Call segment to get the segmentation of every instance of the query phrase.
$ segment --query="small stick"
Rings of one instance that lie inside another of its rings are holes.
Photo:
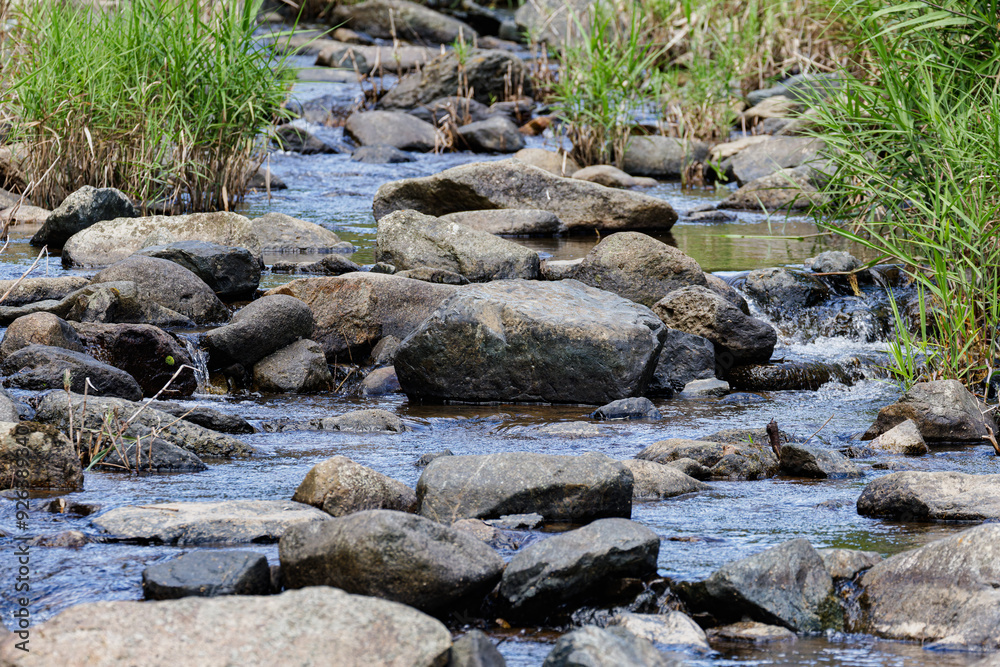
[[[987,426],[988,435],[982,437],[989,441],[992,445],[994,449],[997,456],[1000,456],[1000,446],[991,427]]]
[[[772,420],[767,424],[766,429],[767,435],[768,435],[771,447],[776,457],[780,459],[781,448],[779,427],[773,417]]]
[[[804,444],[808,442],[827,426],[832,419],[834,415],[832,414],[826,421],[823,425],[807,438],[804,442]]]

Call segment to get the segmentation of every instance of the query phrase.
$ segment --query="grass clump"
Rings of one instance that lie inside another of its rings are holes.
[[[242,198],[250,175],[259,163],[264,146],[260,138],[284,98],[287,86],[271,68],[281,67],[272,52],[257,46],[252,35],[261,0],[210,2],[202,0],[131,0],[118,8],[102,11],[54,0],[23,4],[16,10],[18,50],[7,72],[14,94],[11,103],[15,139],[24,143],[23,180],[34,183],[32,198],[43,206],[54,207],[68,194],[84,185],[118,188],[146,206],[157,201],[173,212],[219,210]]]

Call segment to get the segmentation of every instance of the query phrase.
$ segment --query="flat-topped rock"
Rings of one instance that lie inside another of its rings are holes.
[[[271,212],[250,221],[251,229],[258,239],[262,251],[271,253],[336,252],[354,252],[351,244],[341,241],[335,233],[315,223],[297,219],[282,213]]]
[[[910,521],[979,521],[1000,519],[1000,475],[979,475],[948,471],[936,472],[903,471],[880,477],[867,485],[857,501],[858,513],[862,515]]]

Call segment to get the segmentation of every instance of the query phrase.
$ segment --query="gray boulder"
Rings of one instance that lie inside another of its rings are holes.
[[[89,381],[91,394],[98,396],[113,396],[131,400],[140,400],[144,393],[134,378],[124,371],[99,361],[83,353],[56,347],[33,344],[16,351],[5,359],[0,369],[8,387],[40,391],[63,388],[68,371],[70,390],[83,394],[85,384]]]
[[[661,654],[650,641],[636,636],[624,628],[601,629],[595,626],[586,626],[561,636],[542,664],[542,667],[667,667],[678,663],[669,661]]]
[[[838,548],[829,548],[818,550],[826,568],[833,579],[853,579],[858,573],[871,568],[882,560],[882,556],[878,552]]]
[[[282,574],[287,588],[328,585],[350,592],[401,602],[425,611],[441,611],[481,597],[491,590],[500,578],[505,563],[494,550],[471,535],[415,515],[387,510],[369,510],[313,524],[291,527],[282,538],[279,546]]]
[[[398,164],[412,162],[416,159],[403,151],[393,146],[385,145],[373,145],[367,146],[363,145],[352,152],[351,160],[368,164]]]
[[[247,249],[221,245],[208,242],[187,240],[160,246],[151,246],[138,251],[138,255],[160,258],[176,263],[192,272],[208,285],[221,299],[228,301],[250,298],[259,286],[261,269],[257,258]]]
[[[378,368],[367,374],[360,384],[360,391],[362,395],[371,396],[383,395],[402,391],[393,366]]]
[[[766,141],[751,144],[723,163],[723,168],[728,172],[742,185],[763,177],[768,176],[781,169],[798,167],[802,165],[818,165],[822,158],[821,154],[825,147],[821,140],[810,137],[790,137],[782,136],[770,138]]]
[[[84,475],[79,455],[76,451],[72,442],[62,433],[51,426],[31,421],[16,423],[0,423],[0,489],[21,488],[35,490],[82,491],[84,484]]]
[[[667,439],[648,446],[635,456],[639,459],[664,464],[681,459],[691,459],[708,469],[713,477],[721,478],[753,480],[769,478],[777,474],[779,467],[778,461],[765,440],[755,443],[744,440],[733,444],[699,440]]]
[[[70,321],[87,322],[118,322],[145,323],[163,326],[194,327],[194,322],[185,316],[143,297],[141,292],[133,281],[117,281],[84,286],[59,300],[46,300],[19,306],[0,306],[0,323],[10,323],[20,317],[36,313],[48,312]]]
[[[753,270],[746,277],[745,288],[749,295],[766,310],[786,313],[791,310],[813,307],[824,301],[830,294],[829,288],[817,278],[805,273],[779,268]]]
[[[227,595],[268,595],[271,591],[270,570],[265,555],[249,551],[194,551],[168,561],[149,566],[142,571],[142,582],[144,597],[149,600],[161,600],[178,599],[191,596],[202,597],[213,597]]]
[[[357,433],[401,433],[409,430],[402,420],[397,415],[382,409],[368,409],[348,412],[333,418],[325,418],[321,420],[323,430],[333,430]]]
[[[374,509],[382,509],[412,512],[416,510],[417,501],[414,491],[404,484],[342,456],[335,456],[316,465],[308,473],[297,489],[292,500],[314,506],[335,517],[344,516],[355,512]]]
[[[399,270],[427,267],[439,268],[463,275],[473,282],[519,278],[532,280],[538,277],[539,258],[537,253],[523,246],[491,234],[409,210],[393,212],[379,220],[376,244],[376,260],[392,264]]]
[[[248,222],[251,229],[262,251],[274,253],[305,252],[353,252],[353,246],[346,242],[342,242],[335,233],[317,224],[297,219],[282,213],[272,212]]]
[[[629,174],[636,176],[649,176],[667,179],[680,179],[689,165],[707,161],[709,149],[708,145],[700,141],[658,136],[633,137],[629,142],[624,154],[623,169]]]
[[[716,397],[723,396],[730,391],[730,386],[728,382],[714,378],[709,378],[705,379],[698,379],[692,380],[685,384],[681,391],[681,395],[688,398],[703,397]]]
[[[564,232],[566,228],[555,214],[549,211],[537,209],[492,209],[490,210],[456,212],[440,216],[441,220],[458,223],[476,230],[503,236],[552,236]]]
[[[491,97],[504,98],[508,86],[521,87],[523,94],[531,95],[531,85],[526,66],[517,55],[498,50],[470,49],[461,60],[458,54],[452,51],[438,57],[425,65],[418,71],[402,76],[397,85],[379,100],[379,105],[385,109],[411,109],[431,103],[440,98],[456,95],[463,90],[471,90],[473,99],[488,105]]]
[[[600,454],[569,456],[516,452],[507,452],[487,455],[442,457],[433,460],[421,475],[416,488],[420,514],[433,520],[448,523],[465,518],[493,519],[510,514],[538,513],[547,521],[583,523],[605,517],[630,517],[633,481],[631,473],[620,463]]]
[[[511,280],[464,287],[445,302],[399,345],[394,366],[403,390],[411,397],[471,401],[536,401],[599,404],[644,393],[652,375],[665,329],[647,308],[572,280],[549,282]]]
[[[593,419],[600,420],[635,419],[659,420],[662,416],[649,399],[641,397],[616,400],[601,407],[590,415]]]
[[[332,254],[314,262],[299,262],[287,261],[275,262],[271,268],[272,273],[305,274],[313,274],[335,276],[361,270],[361,267],[349,259],[339,254]]]
[[[405,278],[409,278],[433,283],[453,285],[466,285],[470,283],[469,279],[462,275],[445,269],[422,266],[411,269],[397,271],[394,275]]]
[[[864,475],[861,469],[840,452],[835,450],[796,444],[786,444],[781,447],[779,461],[782,472],[793,476],[826,479],[860,478]]]
[[[905,392],[897,402],[881,409],[875,422],[861,438],[868,441],[879,436],[908,419],[915,422],[922,437],[929,445],[954,444],[984,444],[988,425],[977,400],[958,380],[938,380],[918,383]]]
[[[927,472],[903,471],[878,478],[867,485],[857,501],[857,508],[860,515],[909,521],[983,521],[1000,519],[1000,475],[979,475],[956,472]]]
[[[42,226],[31,239],[31,244],[36,246],[45,245],[55,248],[61,247],[74,234],[100,221],[121,218],[137,218],[137,213],[130,199],[122,192],[114,188],[95,188],[88,185],[80,188],[65,198],[58,208],[50,213]]]
[[[236,313],[228,325],[214,329],[205,334],[204,340],[210,355],[210,363],[220,368],[233,363],[239,363],[249,368],[262,359],[300,339],[308,339],[313,332],[314,324],[312,312],[307,304],[293,297],[285,295],[267,295],[249,304]]]
[[[867,445],[874,449],[893,453],[917,456],[928,453],[929,449],[916,423],[909,418],[869,441]],[[0,345],[0,351],[2,351],[2,345]]]
[[[144,438],[135,429],[133,433],[138,437],[124,441],[123,446],[112,448],[98,461],[97,457],[90,459],[95,468],[113,471],[152,472],[174,473],[179,472],[195,472],[207,469],[206,465],[193,453],[161,438],[154,437],[148,429]]]
[[[186,421],[211,430],[223,433],[238,434],[251,434],[256,432],[253,426],[243,418],[236,415],[223,412],[201,405],[190,407],[177,403],[162,401],[151,401],[149,407],[177,417],[181,417]]]
[[[301,339],[265,357],[253,365],[253,383],[257,390],[266,393],[307,393],[325,390],[331,387],[333,380],[322,348],[312,340]]]
[[[61,348],[79,353],[84,351],[83,343],[71,325],[61,318],[53,314],[45,312],[40,312],[16,318],[9,326],[5,332],[0,347],[0,362],[16,351],[33,344]]]
[[[409,114],[389,111],[369,111],[367,112],[356,112],[347,118],[344,128],[344,134],[362,146],[384,145],[402,150],[424,152],[434,150],[438,142],[437,131],[434,126]]]
[[[633,500],[657,500],[708,489],[709,485],[705,484],[690,476],[681,470],[670,466],[646,460],[631,459],[622,461],[623,465],[630,470],[633,476]]]
[[[668,329],[663,347],[658,358],[653,378],[647,391],[651,395],[668,395],[682,391],[689,381],[714,378],[716,370],[714,344],[705,338],[674,329]]]
[[[514,153],[525,147],[524,137],[513,122],[501,116],[492,116],[487,119],[470,123],[459,128],[457,132],[460,141],[470,150],[474,152],[495,153]]]

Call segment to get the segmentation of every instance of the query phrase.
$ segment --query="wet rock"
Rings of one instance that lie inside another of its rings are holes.
[[[422,5],[404,0],[367,0],[359,4],[337,6],[332,13],[333,24],[346,23],[351,29],[378,39],[401,39],[417,43],[448,44],[460,40],[473,42],[477,36],[477,32],[467,24],[455,18],[442,14]]]
[[[615,189],[573,179],[564,179],[513,159],[458,166],[429,177],[407,179],[383,184],[374,198],[374,213],[377,220],[396,210],[413,209],[425,214],[439,216],[454,212],[495,208],[540,209],[552,212],[571,230],[587,231],[668,230],[676,220],[676,214],[666,201],[643,194]]]
[[[351,244],[341,241],[335,233],[317,224],[297,219],[281,213],[271,212],[249,222],[253,234],[257,237],[260,248],[265,252],[277,253],[292,252],[354,252]]]
[[[651,307],[671,291],[691,285],[706,285],[704,273],[697,262],[682,252],[645,234],[634,232],[620,232],[606,237],[586,255],[574,275],[575,279],[594,287],[612,292],[632,301]]]
[[[71,325],[61,318],[50,313],[41,312],[23,316],[13,321],[7,329],[0,344],[0,360],[5,359],[18,350],[33,344],[60,348],[81,353],[84,349],[83,343]]]
[[[591,418],[599,420],[634,419],[646,419],[657,420],[663,417],[648,398],[630,398],[617,400],[603,406],[591,414]]]
[[[376,260],[391,263],[399,270],[427,267],[439,268],[463,275],[473,282],[518,278],[537,279],[539,259],[536,252],[518,244],[453,222],[448,222],[410,210],[393,212],[379,220],[376,244]]]
[[[446,663],[452,636],[443,623],[406,606],[325,587],[316,587],[269,596],[227,596],[216,598],[191,597],[154,604],[131,601],[113,601],[82,604],[70,608],[45,623],[31,627],[32,651],[28,656],[8,642],[0,648],[0,662],[77,667],[109,663],[111,656],[125,664],[166,664],[174,662],[192,646],[200,646],[198,660],[205,665],[231,664],[235,659],[243,664],[314,664],[319,656],[337,656],[341,667],[365,667],[373,665],[395,665],[421,667]],[[134,628],[145,633],[143,641],[134,641],[129,632],[109,632],[109,628]]]
[[[917,424],[911,419],[907,419],[883,433],[869,442],[869,446],[874,449],[893,453],[918,456],[928,453],[929,449],[919,430]]]
[[[510,452],[486,455],[441,457],[431,462],[420,477],[416,489],[421,515],[437,521],[449,523],[462,518],[492,519],[508,514],[539,513],[548,521],[583,523],[605,517],[630,517],[633,481],[631,473],[620,463],[600,454],[569,456]]]
[[[99,222],[74,235],[64,245],[62,257],[63,265],[69,267],[86,267],[107,266],[125,259],[143,247],[185,240],[196,240],[248,249],[257,258],[260,254],[260,242],[254,233],[249,220],[235,213],[216,212],[174,216],[156,216],[133,218],[120,218]],[[150,237],[158,243],[146,243]]]
[[[157,436],[189,451],[202,458],[250,457],[254,452],[253,448],[234,438],[202,427],[150,407],[140,410],[143,404],[115,398],[88,396],[85,402],[82,395],[72,394],[73,428],[78,429],[82,425],[86,429],[81,440],[83,447],[90,448],[95,433],[102,431],[104,415],[118,413],[120,421],[125,422],[138,412],[132,423],[134,427],[125,433],[131,437],[144,436],[151,429],[157,430]],[[50,424],[60,430],[67,431],[69,426],[68,414],[69,406],[64,392],[51,392],[43,398],[37,409],[36,418],[39,422]],[[84,404],[87,410],[84,416]]]
[[[60,247],[73,235],[97,222],[119,218],[135,218],[137,213],[130,199],[122,192],[113,188],[95,188],[91,186],[84,186],[65,198],[60,206],[49,214],[41,228],[31,239],[32,245],[47,245],[51,247]]]
[[[781,169],[773,173],[753,179],[728,196],[719,204],[720,208],[751,210],[759,211],[802,210],[821,204],[826,200],[814,184],[815,179],[812,169],[808,167],[791,169]]]
[[[219,298],[228,301],[243,299],[251,297],[259,285],[261,274],[260,263],[248,249],[221,245],[202,241],[187,240],[161,246],[151,246],[138,251],[138,255],[159,258],[174,262],[195,274],[211,288]]]
[[[829,296],[829,290],[825,284],[810,275],[781,268],[772,268],[751,271],[746,278],[745,289],[765,310],[777,310],[785,312],[791,309],[807,308],[818,305]]]
[[[310,307],[315,317],[316,325],[311,338],[322,346],[329,362],[333,363],[365,359],[380,340],[389,335],[401,340],[413,331],[449,297],[457,291],[454,286],[436,284],[384,274],[358,272],[336,277],[300,279],[271,290],[267,294],[284,294],[299,298]]]
[[[363,146],[383,145],[409,151],[427,152],[434,149],[438,142],[437,132],[434,126],[406,113],[386,111],[370,111],[368,112],[356,112],[349,117],[344,126],[345,135]]]
[[[710,468],[706,467],[694,459],[684,457],[655,464],[673,468],[682,472],[686,475],[695,479],[700,480],[710,479],[712,476],[712,472]]]
[[[328,143],[314,132],[307,122],[295,120],[289,123],[278,126],[274,131],[274,143],[279,150],[309,155],[322,154],[331,154],[340,152],[338,148]]]
[[[782,169],[798,167],[802,165],[816,165],[821,159],[821,153],[824,149],[824,144],[821,140],[810,137],[772,137],[767,140],[749,145],[724,162],[722,166],[729,173],[742,185],[761,178],[769,176]]]
[[[302,339],[267,356],[253,365],[253,382],[258,391],[269,393],[306,393],[322,391],[330,388],[333,381],[322,348],[312,340]]]
[[[1000,519],[1000,475],[979,475],[956,472],[925,472],[903,471],[878,478],[867,485],[857,501],[858,514],[866,516],[900,519],[906,521],[979,521]]]
[[[650,380],[665,330],[648,309],[575,281],[541,282],[510,280],[465,287],[445,302],[400,345],[394,365],[402,387],[409,397],[474,401],[535,401],[601,404],[622,398],[643,394]]]
[[[734,214],[714,208],[710,210],[698,211],[691,211],[685,216],[687,220],[694,222],[710,223],[719,222],[733,222],[738,220],[738,216]]]
[[[708,485],[698,481],[681,470],[670,466],[645,460],[632,459],[622,461],[623,465],[631,471],[634,479],[633,488],[633,500],[657,500],[708,489]]]
[[[595,626],[586,626],[561,636],[543,663],[542,667],[575,667],[585,665],[589,667],[668,667],[671,663],[647,640],[636,636],[627,630],[619,628],[601,629]]]
[[[405,152],[396,147],[382,144],[376,145],[364,145],[355,150],[350,158],[354,161],[370,164],[398,164],[412,162],[416,159],[412,157]]]
[[[668,327],[705,338],[711,341],[715,347],[716,365],[725,369],[734,365],[768,361],[777,342],[777,335],[773,328],[764,321],[745,315],[738,307],[704,287],[691,286],[675,290],[653,305],[653,311]]]
[[[288,188],[287,184],[280,178],[278,177],[265,166],[261,166],[251,177],[247,186],[249,190],[270,191],[284,190]]]
[[[825,479],[860,478],[864,472],[839,451],[797,444],[786,444],[781,447],[780,466],[783,473],[794,476]]]
[[[390,365],[389,367],[379,368],[372,371],[365,377],[360,386],[360,391],[362,395],[371,396],[383,395],[402,391],[394,368]]]
[[[815,273],[840,273],[853,272],[860,268],[862,264],[859,260],[849,253],[844,251],[826,251],[818,255],[810,260],[806,260],[806,264],[805,268]]]
[[[778,473],[778,461],[769,447],[766,439],[758,443],[743,441],[733,444],[697,440],[667,439],[648,446],[639,453],[635,458],[663,464],[680,459],[692,459],[710,470],[713,477],[752,480],[772,477]]]
[[[191,271],[172,261],[152,257],[132,256],[104,269],[94,276],[92,285],[129,280],[136,285],[141,299],[151,301],[191,319],[200,324],[225,322],[230,318],[228,310],[209,285]]]
[[[715,356],[714,345],[708,339],[690,334],[674,329],[668,329],[663,347],[659,355],[653,379],[647,391],[651,395],[671,395],[675,392],[681,392],[690,381],[714,378],[715,370]]]
[[[503,116],[492,116],[485,120],[470,123],[459,128],[457,133],[460,140],[468,149],[474,152],[495,153],[514,153],[525,147],[525,140],[515,124]]]
[[[877,552],[838,548],[817,549],[827,570],[833,579],[852,579],[860,572],[871,568],[882,560],[881,555]]]
[[[565,231],[565,227],[553,212],[537,209],[494,209],[478,211],[465,211],[447,214],[440,217],[441,220],[458,223],[467,227],[477,230],[503,236],[550,236],[559,234]]]
[[[431,463],[435,459],[445,456],[454,456],[454,452],[448,449],[442,451],[425,453],[413,464],[418,467],[425,467]]]
[[[265,555],[249,551],[196,551],[144,568],[142,575],[142,583],[145,600],[163,600],[178,599],[191,596],[202,597],[214,597],[228,595],[266,595],[270,593],[270,572]]]
[[[711,629],[707,631],[708,638],[712,641],[732,643],[763,644],[794,641],[797,639],[795,633],[781,626],[770,625],[753,621],[742,621],[740,622]]]
[[[766,398],[757,394],[742,392],[737,392],[726,396],[718,402],[719,405],[731,405],[744,406],[758,404],[767,402]]]
[[[441,284],[456,285],[456,286],[469,284],[469,279],[462,275],[445,269],[422,266],[416,268],[399,271],[393,275],[398,275],[399,277],[408,278]]]
[[[745,314],[750,315],[749,304],[737,290],[725,280],[711,273],[705,273],[706,286],[711,290],[731,303],[739,308]]]
[[[698,441],[705,441],[716,442],[726,444],[738,444],[747,443],[768,445],[769,441],[769,436],[765,427],[759,428],[738,428],[724,429],[698,439]],[[780,443],[787,443],[793,441],[793,437],[785,431],[779,430],[779,439]]]
[[[275,262],[272,266],[272,273],[291,273],[314,274],[334,276],[361,270],[361,267],[342,255],[337,254],[328,256],[316,262]]]
[[[794,361],[783,360],[775,363],[757,364],[749,364],[727,369],[725,377],[734,388],[751,391],[816,390],[830,382],[837,382],[851,386],[858,378],[856,370],[838,363]]]
[[[714,378],[692,380],[685,384],[681,391],[682,394],[688,397],[723,396],[730,391],[730,386],[728,382]]]
[[[249,304],[236,313],[228,325],[209,331],[203,339],[210,355],[209,360],[213,367],[221,368],[233,363],[240,363],[249,368],[269,355],[288,346],[299,339],[308,339],[314,331],[313,315],[308,305],[299,299],[282,294],[269,294]]]
[[[93,519],[94,526],[105,532],[107,540],[185,546],[203,544],[274,543],[294,525],[327,521],[329,516],[316,508],[286,500],[231,500],[211,502],[179,502],[117,507]]]
[[[207,469],[206,465],[193,453],[161,438],[154,437],[147,428],[145,436],[132,440],[125,440],[123,448],[114,447],[97,462],[91,458],[91,463],[96,468],[120,472],[129,471],[152,472],[195,472]]]
[[[555,281],[558,280],[572,279],[583,260],[583,258],[575,260],[543,260],[540,264],[540,274],[542,279]]]
[[[613,617],[611,625],[623,628],[637,636],[673,650],[693,650],[699,653],[707,653],[711,651],[705,631],[687,615],[679,611],[671,611],[665,614],[647,614],[623,613]]]
[[[59,301],[89,284],[90,278],[83,276],[65,276],[63,277],[54,277],[26,278],[22,280],[0,280],[0,294],[9,293],[2,305],[6,307],[16,307],[43,301]]]
[[[348,412],[335,418],[323,420],[323,430],[334,430],[361,433],[400,433],[409,430],[404,423],[397,415],[382,409],[367,409]]]
[[[370,358],[371,364],[376,367],[393,365],[396,352],[401,341],[395,336],[390,335],[379,340],[372,350]]]
[[[91,542],[86,535],[80,531],[72,530],[68,530],[57,533],[38,536],[27,541],[28,545],[33,547],[56,548],[67,548],[78,549]]]
[[[334,517],[338,517],[365,510],[382,509],[415,512],[417,500],[414,491],[404,484],[342,456],[335,456],[316,465],[308,473],[297,489],[291,500],[317,507]]]
[[[547,437],[556,437],[568,439],[599,437],[613,434],[610,430],[589,422],[575,421],[569,422],[561,422],[545,425],[536,429],[534,433]]]
[[[412,109],[432,102],[443,97],[452,96],[464,89],[472,91],[472,98],[484,104],[489,104],[492,98],[504,98],[505,86],[522,86],[524,94],[531,94],[531,82],[528,76],[527,68],[518,56],[498,50],[470,49],[461,60],[455,52],[451,51],[434,59],[417,72],[407,74],[400,78],[397,85],[379,100],[379,105],[386,109]]]
[[[448,667],[506,667],[506,661],[486,634],[479,630],[472,630],[456,640],[452,646]]]
[[[194,366],[192,361],[184,346],[173,336],[155,326],[143,324],[111,324],[83,322],[71,325],[90,355],[129,374],[135,379],[142,391],[142,395],[151,397],[167,387],[162,396],[191,396],[198,387],[193,369],[185,369],[173,377],[183,365]]]
[[[137,382],[128,373],[97,360],[85,354],[61,348],[42,345],[29,345],[8,356],[0,367],[8,387],[35,390],[63,389],[67,372],[69,372],[70,390],[83,393],[85,384],[89,381],[91,394],[98,396],[114,396],[131,400],[140,400],[143,393]]]
[[[926,647],[953,649],[980,649],[995,650],[1000,648],[1000,589],[995,585],[1000,578],[1000,524],[985,524],[893,556],[873,566],[861,580],[860,614],[847,630],[886,638],[920,642]]]
[[[881,409],[875,422],[861,438],[870,441],[908,419],[915,422],[923,438],[929,445],[948,444],[983,444],[987,431],[987,425],[976,398],[957,380],[939,380],[918,383],[905,392],[898,402]]]
[[[484,595],[491,590],[499,579],[504,566],[503,560],[491,548],[472,536],[419,516],[388,510],[370,510],[317,523],[290,528],[280,541],[279,552],[285,585],[290,588],[320,585],[334,586],[349,592],[392,600],[430,611],[447,609]]]
[[[538,148],[525,148],[515,153],[514,158],[524,163],[544,170],[556,176],[570,177],[582,168],[572,157],[567,154]]]
[[[833,589],[833,582],[820,556],[807,540],[799,538],[746,558],[726,564],[715,572],[705,581],[692,584],[683,584],[676,590],[692,610],[708,612],[721,622],[735,622],[745,616],[759,622],[781,625],[797,632],[817,632],[831,624],[825,618]]]
[[[80,460],[71,441],[62,433],[48,425],[34,422],[16,423],[0,423],[0,478],[0,489],[20,488],[36,490],[83,490],[84,476]]]
[[[623,168],[628,174],[669,179],[680,179],[689,165],[700,162],[707,162],[709,146],[703,142],[658,136],[645,136],[643,137],[633,137],[625,150]]]
[[[181,417],[186,421],[214,431],[233,434],[251,434],[255,432],[254,427],[244,419],[236,415],[226,413],[201,405],[193,407],[186,407],[176,403],[160,401],[154,401],[148,406],[176,417]]]
[[[374,70],[377,64],[379,69],[387,73],[404,74],[423,66],[441,53],[439,48],[398,44],[377,45],[368,43],[360,44],[347,43],[343,40],[315,40],[318,47],[315,64],[321,67],[342,68],[341,72],[335,74],[346,74],[339,82],[357,84],[359,72],[366,74]]]
[[[628,578],[643,579],[655,574],[660,538],[650,529],[629,520],[611,518],[599,520],[581,528],[536,542],[515,554],[504,571],[500,586],[500,595],[508,609],[507,614],[514,618],[542,618],[566,605],[577,605],[589,600],[600,601],[600,589],[611,588],[613,581]]]

